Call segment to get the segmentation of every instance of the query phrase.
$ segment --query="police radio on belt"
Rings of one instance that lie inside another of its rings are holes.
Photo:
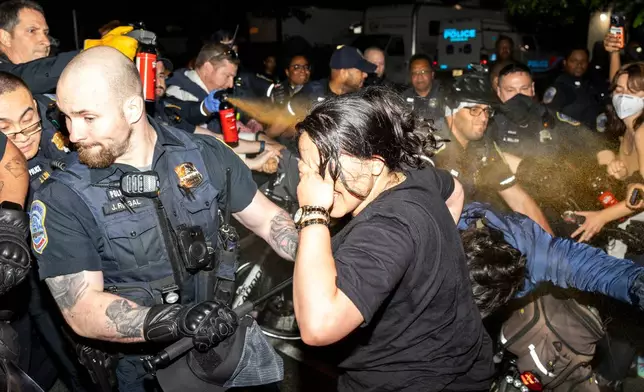
[[[143,22],[134,23],[134,30],[127,35],[137,39],[139,42],[138,50],[135,58],[136,66],[139,71],[142,83],[143,90],[143,94],[145,101],[152,102],[156,101],[156,67],[157,59],[156,36],[153,32],[147,31]]]

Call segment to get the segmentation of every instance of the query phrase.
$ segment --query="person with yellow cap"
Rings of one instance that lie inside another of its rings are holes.
[[[65,67],[79,51],[64,52],[49,58],[51,45],[48,26],[46,22],[44,10],[41,5],[31,0],[9,0],[0,4],[0,71],[9,72],[23,79],[33,94],[42,94],[54,92],[60,75]],[[134,38],[122,36],[133,29],[129,27],[118,27],[105,35],[102,40],[88,40],[90,46],[105,45],[114,47],[133,59],[137,48],[137,43]]]

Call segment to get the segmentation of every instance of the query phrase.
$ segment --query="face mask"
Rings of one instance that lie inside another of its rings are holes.
[[[615,94],[612,99],[613,106],[618,117],[623,120],[624,119],[640,113],[644,110],[644,99],[635,96],[624,94]]]
[[[540,108],[538,103],[531,97],[522,94],[518,94],[500,106],[500,112],[502,113],[513,123],[520,126],[525,126],[532,122],[536,124],[540,124]]]

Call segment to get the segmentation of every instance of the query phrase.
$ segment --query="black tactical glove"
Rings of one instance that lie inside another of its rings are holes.
[[[27,275],[30,267],[30,252],[28,243],[29,229],[29,222],[27,214],[21,209],[19,205],[14,206],[10,203],[4,202],[4,208],[0,205],[0,296],[23,281]]]
[[[191,337],[196,350],[203,352],[207,351],[235,333],[238,323],[237,315],[228,307],[219,301],[206,301],[192,306],[176,305],[157,305],[152,307],[146,317],[143,327],[144,338],[149,341],[172,341],[182,337]]]
[[[631,299],[632,304],[639,307],[640,309],[644,310],[644,273],[638,276],[634,281],[629,290],[629,295]]]

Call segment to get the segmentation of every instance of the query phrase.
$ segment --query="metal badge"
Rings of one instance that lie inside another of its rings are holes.
[[[174,170],[178,177],[179,181],[179,186],[185,190],[193,189],[199,186],[203,181],[203,176],[197,169],[193,163],[189,162],[185,162],[175,167]]]
[[[436,98],[430,98],[429,103],[429,107],[432,108],[436,108],[438,106],[438,102]]]

